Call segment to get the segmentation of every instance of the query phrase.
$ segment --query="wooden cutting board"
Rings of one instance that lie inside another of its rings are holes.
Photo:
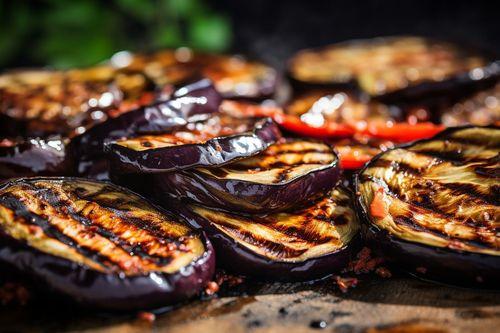
[[[345,293],[340,292],[331,279],[313,283],[268,283],[247,281],[239,286],[222,289],[218,296],[205,300],[198,300],[156,316],[156,320],[152,323],[139,319],[135,316],[121,316],[90,313],[77,308],[56,306],[43,302],[22,308],[0,308],[0,332],[125,332],[160,332],[203,333],[276,332],[292,333],[296,332],[385,333],[427,332],[438,333],[472,332],[477,333],[500,332],[500,293],[494,292],[462,289],[433,284],[402,276],[389,279],[364,277],[357,287]],[[322,320],[327,327],[320,328]]]

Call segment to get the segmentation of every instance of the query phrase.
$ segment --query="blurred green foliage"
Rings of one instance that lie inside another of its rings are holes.
[[[94,64],[106,59],[118,50],[139,50],[144,51],[172,47],[187,46],[197,49],[218,52],[227,50],[231,42],[231,30],[230,21],[223,15],[212,10],[205,0],[112,0],[107,1],[91,0],[0,0],[0,67],[15,66],[48,65],[63,68],[74,66],[85,66]]]

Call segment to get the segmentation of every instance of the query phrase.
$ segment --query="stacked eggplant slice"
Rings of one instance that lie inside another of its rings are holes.
[[[0,261],[43,287],[88,306],[113,310],[131,310],[176,304],[199,294],[214,275],[216,253],[218,266],[234,273],[272,280],[311,280],[342,272],[364,241],[400,267],[423,278],[453,284],[497,288],[500,276],[499,201],[500,138],[499,91],[500,66],[495,59],[450,43],[415,37],[395,37],[343,43],[320,49],[299,51],[289,62],[288,73],[292,88],[287,99],[271,100],[281,88],[278,71],[264,64],[237,56],[197,53],[185,48],[146,54],[118,53],[105,64],[85,69],[13,71],[0,75]],[[445,128],[465,124],[470,127]]]
[[[194,296],[210,279],[214,270],[214,253],[204,234],[189,227],[168,213],[148,203],[145,199],[130,191],[112,184],[75,178],[23,178],[4,184],[0,189],[0,260],[29,275],[38,283],[88,306],[114,310],[127,310],[162,306],[179,302]]]
[[[367,223],[366,237],[374,246],[412,272],[429,279],[497,288],[500,277],[500,238],[499,233],[500,203],[499,198],[500,160],[500,129],[492,127],[467,127],[448,130],[430,140],[418,141],[408,146],[393,149],[379,155],[366,165],[358,176],[357,184],[359,208]]]

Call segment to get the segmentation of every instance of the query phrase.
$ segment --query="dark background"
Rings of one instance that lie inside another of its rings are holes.
[[[285,58],[300,48],[318,46],[350,39],[392,35],[414,34],[450,40],[491,50],[500,53],[500,1],[451,1],[431,0],[409,1],[381,0],[358,1],[354,0],[328,1],[319,0],[293,1],[254,0],[248,1],[214,0],[214,4],[217,9],[228,13],[233,25],[233,45],[236,50],[254,55],[258,55],[279,66]]]
[[[50,66],[57,67],[88,66],[109,58],[114,52],[126,49],[135,51],[184,46],[215,52],[239,52],[263,59],[276,66],[282,66],[286,58],[300,48],[322,45],[349,39],[391,35],[415,34],[451,40],[500,52],[500,1],[428,0],[413,1],[375,0],[360,1],[290,0],[51,0],[0,0],[0,69],[27,66]]]

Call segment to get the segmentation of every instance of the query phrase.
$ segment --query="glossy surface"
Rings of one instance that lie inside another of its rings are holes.
[[[121,173],[140,172],[155,173],[201,166],[214,166],[226,164],[232,161],[257,154],[276,142],[282,136],[276,124],[270,118],[252,119],[242,119],[234,118],[224,115],[218,115],[201,122],[194,122],[181,129],[163,134],[142,136],[129,139],[118,140],[106,146],[115,171]]]
[[[333,190],[324,198],[308,206],[293,212],[246,216],[214,210],[195,205],[189,205],[190,210],[186,209],[180,212],[193,226],[201,226],[208,234],[218,253],[223,253],[218,262],[235,273],[285,280],[318,278],[332,273],[339,272],[350,259],[351,252],[355,247],[359,226],[350,195],[348,191],[340,187]]]
[[[449,80],[468,81],[480,81],[500,74],[500,67],[496,64],[490,64],[488,60],[476,53],[464,49],[457,45],[416,37],[389,37],[345,42],[318,49],[304,50],[295,55],[290,61],[289,70],[292,78],[299,82],[319,85],[355,83],[364,91],[373,96],[387,95],[405,90],[410,93],[410,88],[419,87],[410,94],[421,93],[425,90],[439,88],[432,83],[453,83]]]
[[[195,231],[128,190],[111,184],[75,178],[29,178],[10,182],[0,187],[0,260],[46,285],[51,289],[85,304],[110,309],[130,309],[165,305],[180,301],[196,294],[210,278],[213,272],[214,260],[210,245],[200,232]]]
[[[449,130],[430,140],[418,141],[412,145],[387,151],[372,160],[358,176],[357,189],[360,193],[359,204],[369,223],[369,237],[377,239],[386,238],[386,247],[399,248],[391,255],[404,258],[406,253],[410,253],[425,266],[433,266],[435,270],[441,264],[444,271],[451,275],[463,270],[470,270],[466,275],[470,283],[482,282],[491,284],[494,280],[498,280],[500,269],[500,241],[497,230],[500,213],[500,205],[498,195],[498,184],[500,165],[498,158],[500,151],[500,130],[496,128],[469,127]],[[457,261],[449,261],[455,253]],[[481,281],[476,281],[477,275]]]
[[[132,137],[147,133],[165,132],[184,125],[191,121],[205,120],[210,114],[218,112],[218,108],[222,98],[215,90],[210,81],[205,78],[175,89],[169,100],[136,109],[106,121],[95,126],[72,140],[72,153],[80,160],[79,175],[86,175],[90,172],[89,165],[103,156],[103,146],[105,142],[125,137]]]
[[[213,81],[217,91],[227,98],[241,98],[262,99],[273,95],[277,86],[278,74],[274,69],[262,63],[248,60],[239,56],[232,56],[198,53],[186,48],[181,48],[176,50],[166,50],[147,55],[143,54],[131,55],[124,62],[124,55],[116,57],[111,63],[125,71],[145,73],[149,77],[157,84],[161,86],[168,84],[177,84],[193,77],[206,77]]]
[[[50,137],[45,139],[38,138],[22,139],[6,139],[0,140],[0,179],[4,178],[21,177],[39,175],[71,175],[73,171],[73,164],[70,156],[68,156],[66,146],[69,141],[58,137]]]
[[[231,211],[239,211],[253,213],[269,213],[275,211],[282,211],[312,201],[330,191],[340,180],[339,160],[333,151],[328,145],[314,141],[297,139],[285,141],[274,144],[258,155],[248,158],[217,168],[201,168],[172,173],[154,175],[153,185],[157,188],[156,194],[165,200],[172,196],[176,198],[185,198],[201,204]]]
[[[79,127],[83,128],[102,121],[107,112],[118,108],[126,101],[140,99],[143,94],[151,88],[146,78],[140,74],[122,75],[110,66],[99,66],[83,69],[76,69],[65,71],[33,70],[15,71],[0,75],[0,112],[9,123],[21,127],[25,135],[36,136],[56,133],[67,135]]]
[[[500,83],[497,83],[494,87],[477,93],[456,103],[443,111],[440,119],[443,124],[448,127],[456,126],[469,125],[485,126],[486,125],[500,125]]]

